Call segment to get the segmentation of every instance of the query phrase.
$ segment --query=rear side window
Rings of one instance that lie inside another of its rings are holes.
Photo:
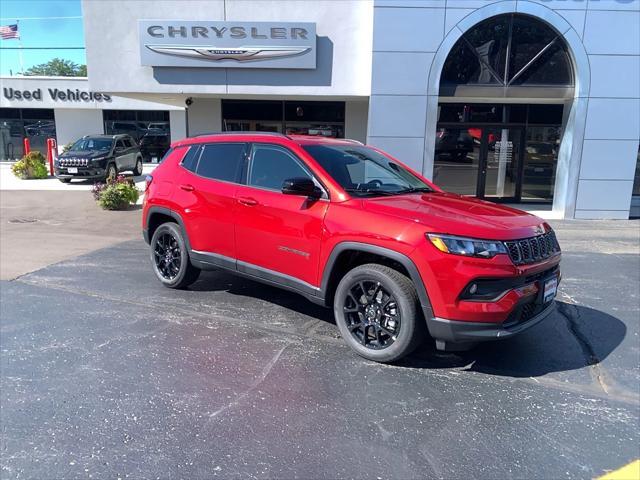
[[[208,144],[201,147],[201,152],[198,163],[196,167],[196,173],[204,177],[231,182],[239,182],[240,180],[244,157],[245,144],[239,143],[222,143],[218,144]]]
[[[197,145],[193,145],[190,147],[188,147],[188,150],[184,157],[182,161],[182,166],[190,171],[195,172],[196,170],[200,147]]]

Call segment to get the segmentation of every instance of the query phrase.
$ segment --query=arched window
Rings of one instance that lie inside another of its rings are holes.
[[[521,14],[506,14],[490,18],[479,23],[462,35],[450,52],[443,68],[440,85],[440,96],[453,94],[459,86],[498,87],[502,90],[512,87],[548,86],[553,87],[572,87],[574,84],[572,63],[565,42],[558,33],[546,24],[530,16]]]

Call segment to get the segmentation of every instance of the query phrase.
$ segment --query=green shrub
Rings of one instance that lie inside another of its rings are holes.
[[[70,142],[62,146],[62,154],[63,154],[70,150],[70,149],[74,144],[74,142]]]
[[[18,177],[24,179],[41,179],[49,177],[44,156],[38,151],[32,151],[20,160],[14,163],[11,167],[13,173]]]
[[[119,176],[115,181],[105,184],[96,184],[93,189],[92,193],[97,202],[103,209],[110,210],[120,210],[128,208],[131,204],[135,204],[139,197],[139,192],[136,187],[134,181],[130,178]]]

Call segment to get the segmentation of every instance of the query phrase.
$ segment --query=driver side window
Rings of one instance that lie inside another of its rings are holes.
[[[267,189],[281,191],[284,180],[296,177],[302,177],[313,178],[310,174],[297,158],[281,147],[273,145],[254,145],[248,179],[248,185]]]

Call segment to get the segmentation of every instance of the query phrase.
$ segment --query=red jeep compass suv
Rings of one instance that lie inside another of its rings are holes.
[[[336,322],[345,341],[361,356],[380,362],[395,361],[412,351],[428,333],[435,340],[437,349],[464,349],[480,341],[507,338],[536,324],[551,312],[559,278],[560,248],[551,227],[536,216],[480,200],[447,193],[388,154],[357,141],[251,132],[205,135],[176,142],[147,181],[143,215],[143,236],[151,248],[151,260],[156,276],[168,288],[183,288],[194,282],[202,269],[221,269],[302,294],[313,302],[333,307]]]

